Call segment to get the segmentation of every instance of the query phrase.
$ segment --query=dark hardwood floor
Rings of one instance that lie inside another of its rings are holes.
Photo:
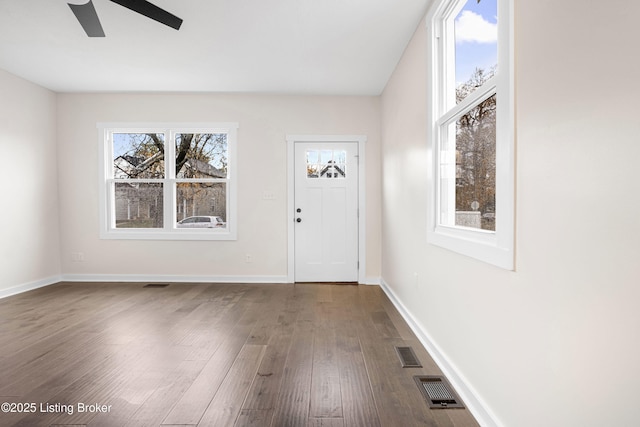
[[[414,375],[438,375],[440,371],[378,286],[310,284],[173,284],[164,288],[144,288],[142,284],[104,283],[62,283],[0,300],[0,403],[7,402],[0,413],[0,426],[182,426],[401,427],[420,426],[465,427],[478,425],[467,409],[430,410],[413,379]],[[394,346],[412,346],[424,368],[401,368]]]

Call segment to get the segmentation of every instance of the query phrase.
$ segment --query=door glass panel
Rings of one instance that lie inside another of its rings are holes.
[[[342,179],[346,178],[346,150],[307,150],[306,154],[307,164],[307,178],[335,178]]]

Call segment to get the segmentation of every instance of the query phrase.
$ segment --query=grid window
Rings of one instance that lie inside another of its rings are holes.
[[[102,148],[101,171],[101,238],[143,239],[186,239],[233,240],[236,235],[235,152],[237,124],[212,124],[202,125],[178,124],[173,125],[113,124],[99,124]]]
[[[431,207],[428,232],[429,242],[509,269],[513,268],[514,183],[513,169],[514,161],[511,42],[512,38],[512,0],[442,0],[433,6],[428,18],[431,55],[429,84],[433,95],[429,115],[431,154]]]

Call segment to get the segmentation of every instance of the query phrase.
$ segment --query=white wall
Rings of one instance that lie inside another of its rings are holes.
[[[426,145],[426,31],[421,24],[382,96],[383,183],[382,246],[382,278],[468,388],[476,393],[498,425],[519,427],[560,426],[633,426],[640,420],[638,397],[640,342],[637,337],[640,324],[640,181],[637,176],[640,153],[639,85],[640,60],[637,54],[639,4],[633,2],[516,1],[516,77],[517,135],[516,272],[505,271],[426,243],[427,192],[425,167]]]
[[[378,279],[380,275],[380,102],[379,97],[332,97],[219,94],[62,94],[58,96],[60,180],[62,270],[68,279],[111,277],[147,278],[151,275],[182,277],[233,278],[287,280],[287,181],[286,134],[367,134],[367,277]],[[204,122],[229,121],[239,122],[238,141],[238,241],[137,241],[100,240],[98,234],[98,157],[97,122],[133,122],[138,121]],[[71,253],[83,252],[85,262],[71,261]],[[275,200],[262,200],[264,191],[275,194]],[[247,253],[254,262],[245,263]]]
[[[2,151],[0,170],[0,297],[56,281],[60,274],[58,223],[56,149],[55,141],[56,131],[55,94],[0,69],[0,147]]]

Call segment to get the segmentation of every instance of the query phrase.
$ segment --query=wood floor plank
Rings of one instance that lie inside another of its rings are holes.
[[[245,345],[241,350],[215,396],[208,407],[199,423],[204,426],[232,426],[240,413],[243,404],[250,387],[255,378],[265,350],[265,346],[261,345]]]
[[[338,361],[340,376],[343,416],[346,425],[356,427],[378,427],[380,423],[363,355],[357,337],[339,336],[338,341]]]
[[[124,425],[127,427],[152,427],[159,426],[171,410],[171,402],[176,402],[187,390],[203,369],[205,362],[200,360],[188,360],[180,363],[176,368],[164,373],[162,380],[158,382],[151,395],[141,404],[137,410]]]
[[[7,355],[5,359],[6,365],[0,366],[0,374],[9,382],[12,376],[19,373],[21,369],[38,360],[44,355],[48,355],[47,359],[54,359],[50,353],[55,350],[68,352],[70,347],[69,340],[77,340],[79,334],[92,332],[91,327],[85,324],[84,319],[86,312],[80,307],[75,308],[79,314],[69,317],[40,318],[34,323],[44,322],[43,327],[37,329],[25,339],[24,335],[23,322],[8,318],[3,310],[1,319],[5,323],[11,325],[15,328],[18,336],[7,339],[0,339],[4,344],[3,352]],[[98,307],[93,306],[86,309],[92,311],[96,322],[105,322],[124,311],[129,305],[133,306],[135,302],[124,298],[119,308],[103,307],[99,302]],[[41,307],[41,311],[47,311],[47,307]],[[65,313],[69,310],[65,310],[61,313]],[[5,366],[11,368],[5,370]],[[28,327],[27,331],[32,330]]]
[[[2,374],[2,383],[0,387],[0,396],[7,393],[22,396],[35,389],[40,387],[50,379],[52,373],[58,374],[67,365],[59,363],[72,355],[78,360],[94,356],[101,344],[99,334],[87,334],[79,333],[69,337],[57,347],[53,347],[45,353],[37,352],[38,357],[31,359],[26,363],[17,362],[15,358],[3,360],[3,366],[14,366],[11,370]]]
[[[433,410],[432,413],[434,419],[439,427],[456,427],[448,414],[454,410]]]
[[[250,409],[242,409],[236,421],[235,426],[240,427],[266,427],[270,426],[273,417],[274,409],[264,409],[260,410]]]
[[[318,327],[314,337],[310,407],[309,416],[315,418],[339,418],[343,417],[339,367],[337,357],[336,315],[337,307],[333,302],[332,287],[319,288],[324,292],[319,293],[315,309]]]
[[[412,377],[419,374],[441,374],[440,370],[380,287],[319,284],[171,284],[164,288],[144,288],[142,283],[61,283],[0,300],[0,400],[10,402],[57,403],[76,406],[78,402],[112,405],[108,413],[76,413],[0,414],[0,426],[25,427],[80,425],[92,427],[211,426],[302,427],[306,426],[375,427],[417,426],[440,427],[479,427],[469,410],[430,410]],[[411,346],[424,367],[402,369],[394,349],[396,345]]]
[[[271,425],[275,427],[296,427],[303,426],[308,423],[312,367],[313,345],[315,330],[314,323],[315,315],[313,311],[306,309],[301,311],[296,323],[285,363],[282,383],[279,394],[276,408]],[[313,294],[313,289],[303,287],[296,289],[299,304],[305,304],[304,295]]]
[[[471,414],[469,411],[457,410],[452,409],[446,411],[448,416],[452,422],[455,427],[479,427],[479,424]]]
[[[342,418],[310,418],[308,425],[310,427],[343,427],[347,426]]]
[[[191,386],[174,406],[162,423],[167,424],[197,424],[206,410],[219,388],[245,343],[253,327],[253,322],[238,322],[218,348]],[[251,312],[248,317],[254,317]]]
[[[331,418],[342,417],[342,400],[340,382],[340,373],[337,361],[337,345],[335,331],[334,329],[323,329],[316,332],[314,340],[310,402],[310,417],[317,418]]]
[[[118,349],[113,358],[98,369],[93,369],[49,399],[43,400],[32,395],[24,397],[30,401],[41,402],[52,402],[76,408],[72,413],[51,413],[43,417],[41,413],[34,413],[22,418],[16,426],[28,426],[32,427],[45,426],[52,424],[88,424],[95,416],[96,412],[78,410],[78,404],[83,403],[90,405],[98,403],[102,405],[121,392],[120,384],[133,372],[142,369],[142,365],[140,355],[146,351],[150,351],[150,348],[135,347],[137,348]],[[122,408],[110,408],[116,413]]]
[[[254,410],[273,410],[276,405],[279,392],[282,383],[287,353],[292,341],[292,337],[288,328],[281,333],[272,337],[268,344],[261,364],[243,407],[243,409]]]
[[[376,329],[381,336],[385,338],[400,338],[400,335],[388,315],[386,311],[376,311],[371,313],[371,318]]]
[[[358,325],[361,345],[381,425],[392,427],[399,425],[426,426],[436,427],[437,423],[432,416],[412,378],[413,372],[408,372],[401,367],[391,340],[380,340],[371,319],[368,324],[364,322]],[[414,371],[417,375],[421,371]]]

